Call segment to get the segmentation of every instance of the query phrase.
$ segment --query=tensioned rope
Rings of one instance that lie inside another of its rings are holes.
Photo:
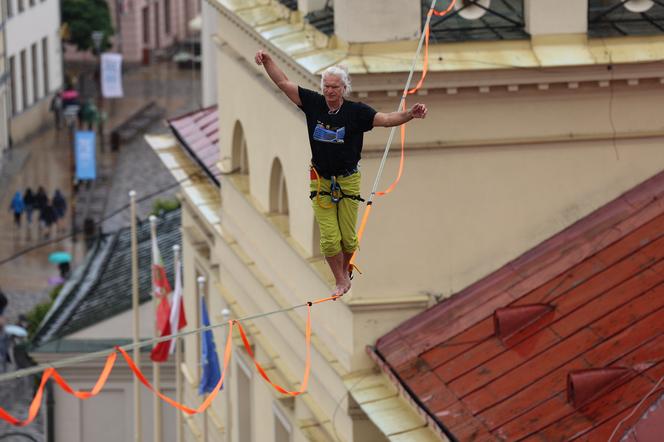
[[[88,354],[34,367],[8,374],[0,375],[0,381],[23,377],[43,371],[41,382],[30,406],[27,419],[19,420],[0,407],[0,418],[16,426],[25,426],[32,422],[38,414],[47,382],[51,378],[66,392],[82,400],[96,396],[102,389],[111,373],[117,358],[117,353],[121,354],[134,374],[143,384],[163,401],[188,414],[196,414],[206,411],[222,387],[232,353],[232,335],[234,326],[237,326],[246,351],[252,359],[260,375],[276,390],[285,395],[296,396],[305,392],[308,384],[311,362],[311,305],[338,299],[341,296],[331,296],[291,307],[240,319],[231,320],[227,322],[198,328],[188,331],[116,347],[108,355],[101,373],[93,388],[89,391],[75,391],[71,387],[57,371],[57,367],[64,367],[79,362],[95,359],[107,354],[108,350]],[[175,401],[154,388],[128,354],[127,350],[141,347],[201,332],[226,325],[229,327],[224,353],[222,374],[215,388],[199,407],[194,409]],[[285,312],[307,306],[307,319],[305,332],[306,352],[306,359],[303,379],[298,391],[289,391],[271,381],[265,370],[256,359],[248,339],[240,322]],[[453,0],[445,11],[435,11],[436,0],[432,0],[425,24],[409,73],[397,111],[405,110],[406,97],[420,89],[426,77],[428,66],[428,50],[430,31],[430,22],[433,15],[441,16],[447,14],[454,6],[457,0]],[[396,127],[392,127],[372,190],[358,232],[358,241],[362,238],[375,196],[382,196],[391,192],[400,180],[403,172],[405,144],[405,127],[401,124],[401,156],[398,174],[394,182],[384,192],[376,192],[392,144]],[[415,88],[410,89],[415,67],[424,44],[425,50],[422,74]],[[355,253],[351,260],[351,270],[354,266]]]
[[[311,306],[336,299],[336,295],[277,310],[245,317],[152,339],[147,339],[135,344],[117,346],[110,352],[106,350],[87,354],[0,375],[0,381],[20,378],[43,371],[40,384],[29,407],[27,417],[21,420],[8,413],[4,408],[0,407],[0,418],[15,426],[26,426],[35,419],[41,406],[44,390],[49,379],[53,379],[65,392],[83,400],[96,396],[103,388],[116,362],[118,352],[124,358],[131,370],[141,383],[166,403],[188,414],[196,414],[204,412],[210,405],[222,387],[227,369],[232,353],[232,336],[234,327],[237,326],[246,351],[252,359],[260,375],[276,390],[285,395],[297,396],[305,392],[307,387],[311,364]],[[222,375],[214,389],[201,405],[195,409],[175,401],[154,388],[126,351],[202,332],[228,325],[229,329],[225,345]],[[305,330],[305,340],[306,350],[304,374],[298,391],[290,391],[273,382],[256,358],[241,322],[261,318],[294,310],[307,306],[307,318]],[[82,362],[97,359],[106,355],[106,361],[99,377],[93,388],[88,391],[75,391],[57,371],[58,367],[65,367]]]
[[[426,77],[428,69],[428,59],[430,31],[430,23],[433,15],[444,16],[452,10],[457,0],[452,0],[447,8],[442,11],[435,10],[437,0],[432,0],[418,45],[417,49],[413,58],[406,83],[396,111],[404,111],[406,108],[406,99],[408,95],[415,94],[422,86]],[[377,192],[378,187],[396,131],[396,126],[392,127],[386,144],[376,177],[373,184],[371,193],[367,200],[365,210],[358,229],[358,242],[361,242],[373,205],[374,196],[383,196],[393,191],[396,186],[399,182],[402,176],[405,162],[405,124],[400,124],[400,130],[401,152],[399,166],[396,178],[385,191]],[[423,46],[424,46],[424,57],[421,77],[415,87],[411,89],[410,87],[414,74],[416,64]],[[351,272],[357,268],[355,261],[358,248],[351,258],[348,271]]]

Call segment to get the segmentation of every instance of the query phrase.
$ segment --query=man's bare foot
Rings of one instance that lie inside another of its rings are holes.
[[[346,278],[345,280],[335,286],[334,295],[337,296],[342,296],[348,292],[351,288],[351,282],[349,278]]]

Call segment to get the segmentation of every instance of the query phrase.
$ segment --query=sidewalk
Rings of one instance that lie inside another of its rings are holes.
[[[71,253],[74,260],[72,268],[81,260],[85,252],[81,234],[77,243],[68,238],[58,242],[41,246],[45,241],[39,237],[35,219],[29,229],[24,220],[20,230],[14,227],[11,213],[7,209],[12,196],[19,189],[22,193],[28,185],[34,189],[42,185],[50,197],[56,189],[60,189],[71,207],[71,154],[69,137],[66,130],[49,129],[13,149],[10,167],[4,167],[0,181],[3,191],[0,195],[0,204],[4,205],[0,213],[0,261],[31,248],[35,249],[0,266],[0,287],[7,293],[42,293],[48,290],[48,278],[58,275],[57,266],[48,263],[48,255],[54,251],[61,250]],[[192,74],[188,71],[178,71],[174,65],[164,63],[130,70],[124,77],[125,98],[114,100],[106,100],[105,109],[109,116],[105,126],[107,137],[112,129],[141,107],[151,101],[155,101],[166,110],[166,117],[174,116],[195,109],[198,84],[192,84]],[[94,190],[103,200],[103,212],[107,214],[128,203],[127,191],[136,187],[139,198],[172,182],[172,178],[145,143],[141,134],[120,148],[119,152],[111,152],[108,141],[104,151],[98,151],[98,161],[102,176]],[[128,213],[120,213],[104,229],[116,228],[128,222]],[[69,208],[63,224],[56,237],[67,235],[70,231],[70,215]],[[147,132],[167,130],[163,122],[156,122]],[[152,204],[147,201],[140,205],[140,216],[145,216]],[[172,188],[170,194],[174,194],[177,188]]]

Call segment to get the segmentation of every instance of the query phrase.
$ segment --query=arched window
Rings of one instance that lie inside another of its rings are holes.
[[[235,124],[233,135],[232,150],[232,170],[237,171],[243,175],[249,175],[249,165],[247,147],[246,139],[244,133],[241,123],[238,120]]]
[[[285,178],[280,160],[277,157],[273,162],[272,166],[270,184],[270,212],[273,213],[283,215],[288,215],[289,211],[288,206],[288,198],[287,187]]]
[[[284,235],[288,235],[290,231],[289,220],[289,216],[288,195],[286,181],[281,163],[279,159],[275,158],[272,164],[270,179],[269,200],[269,216],[272,221]]]

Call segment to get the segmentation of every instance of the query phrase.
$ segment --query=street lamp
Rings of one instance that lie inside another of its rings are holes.
[[[104,137],[103,114],[103,97],[101,88],[102,84],[101,55],[101,51],[104,35],[104,31],[92,31],[91,36],[97,57],[98,89],[97,101],[98,117],[99,118],[98,125],[98,132],[100,140],[100,147],[104,149]]]

